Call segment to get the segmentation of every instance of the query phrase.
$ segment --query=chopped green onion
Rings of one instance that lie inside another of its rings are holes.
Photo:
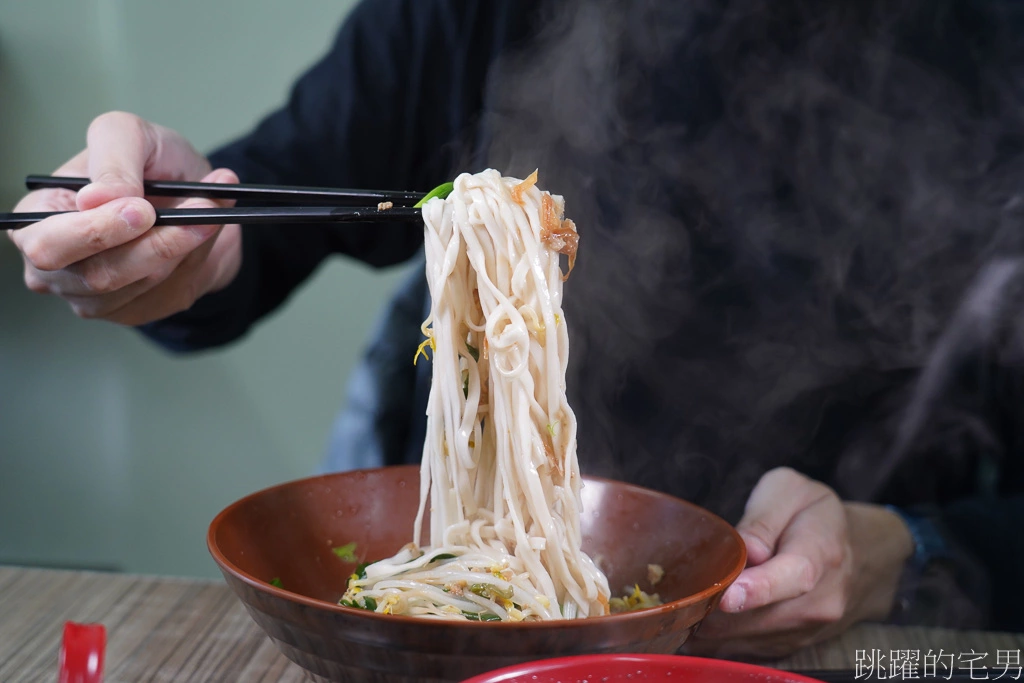
[[[478,613],[463,611],[462,613],[469,621],[500,621],[501,619],[498,615],[491,613]]]
[[[473,359],[478,362],[480,354],[478,349],[468,343],[466,345],[469,352]]]
[[[510,585],[507,589],[502,589],[495,585],[487,583],[477,583],[469,586],[468,590],[473,593],[481,597],[488,599],[494,599],[501,598],[509,600],[513,597],[513,589]]]
[[[446,198],[454,189],[454,182],[447,182],[438,186],[425,195],[420,201],[415,204],[413,208],[422,208],[425,203],[434,198]]]
[[[279,588],[283,588],[283,583],[279,577],[273,577],[269,583],[273,586]]]
[[[358,599],[348,600],[343,599],[339,601],[339,604],[350,608],[372,611],[376,611],[376,602],[374,598],[370,597],[365,597],[363,603],[360,603]]]
[[[345,561],[350,562],[356,562],[357,558],[355,552],[357,545],[354,541],[343,546],[332,548],[332,550],[336,556]]]
[[[449,553],[442,553],[431,558],[430,562],[435,562],[437,561],[456,558],[456,555]]]

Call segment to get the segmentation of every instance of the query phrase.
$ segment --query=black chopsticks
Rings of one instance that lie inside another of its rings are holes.
[[[235,223],[249,224],[272,223],[298,224],[409,221],[422,221],[420,209],[414,207],[428,193],[418,192],[368,190],[249,184],[230,184],[166,181],[144,181],[145,196],[178,197],[199,197],[219,199],[253,200],[268,204],[301,203],[309,205],[295,206],[262,206],[198,209],[162,209],[157,211],[156,225],[193,225]],[[53,188],[79,190],[91,181],[85,178],[31,175],[26,178],[26,187],[31,190]],[[27,213],[29,212],[0,214],[0,229],[19,229],[63,212]]]
[[[147,180],[144,184],[144,194],[148,196],[181,197],[198,197],[220,199],[274,201],[293,204],[297,203],[337,206],[374,206],[380,203],[392,202],[394,206],[413,206],[427,193],[421,192],[363,190],[311,187],[251,184],[232,184]],[[28,190],[56,188],[78,191],[91,182],[88,178],[83,178],[37,175],[26,176],[25,185]]]
[[[389,209],[378,209],[374,207],[344,207],[313,206],[309,207],[248,207],[228,209],[170,209],[157,211],[155,225],[208,225],[238,223],[247,225],[274,223],[300,224],[321,223],[385,222],[397,221],[414,222],[423,220],[421,210],[408,207]],[[70,212],[34,212],[0,214],[0,229],[20,229],[50,217]]]

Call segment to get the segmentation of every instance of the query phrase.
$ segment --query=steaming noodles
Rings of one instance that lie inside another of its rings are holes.
[[[573,222],[563,218],[563,199],[536,188],[537,172],[522,182],[489,170],[475,175],[461,174],[447,199],[433,199],[424,205],[426,274],[432,301],[431,313],[422,326],[426,339],[416,357],[432,349],[432,381],[427,411],[427,431],[422,462],[420,500],[412,542],[393,557],[364,566],[351,577],[342,604],[388,613],[476,620],[529,620],[586,617],[608,613],[610,593],[606,577],[581,549],[580,476],[576,451],[576,421],[564,394],[569,342],[561,306],[563,276],[559,254],[566,254],[571,271],[579,238]],[[420,532],[429,501],[430,546],[422,550]],[[637,590],[631,598],[634,605],[648,598]]]

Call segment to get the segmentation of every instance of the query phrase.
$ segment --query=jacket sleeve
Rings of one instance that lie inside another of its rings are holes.
[[[987,627],[999,630],[1016,631],[1024,630],[1024,599],[1019,589],[1020,567],[1024,565],[1024,534],[1020,531],[1024,518],[1024,494],[997,496],[980,496],[961,500],[944,507],[939,514],[940,527],[957,546],[969,552],[982,567],[985,581]]]
[[[975,382],[951,387],[951,404],[946,413],[959,423],[969,422],[968,437],[958,437],[935,422],[934,433],[941,435],[947,452],[924,449],[909,472],[919,480],[929,480],[929,468],[943,474],[947,489],[957,478],[964,480],[959,492],[936,504],[920,506],[915,512],[934,526],[933,544],[926,536],[923,543],[935,559],[925,567],[909,572],[910,613],[919,617],[907,622],[1018,631],[1024,629],[1024,596],[1019,588],[1019,574],[1024,558],[1024,533],[1020,533],[1024,515],[1024,461],[1020,456],[1024,443],[1024,422],[1019,411],[1024,402],[1024,374],[1016,363],[1002,357],[1002,350],[988,350],[993,361],[969,362],[964,375]],[[970,457],[960,463],[974,463],[970,468],[961,468],[953,455],[958,452]]]

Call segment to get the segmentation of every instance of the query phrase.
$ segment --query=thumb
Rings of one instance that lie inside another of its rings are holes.
[[[89,127],[87,138],[89,176],[93,182],[80,190],[76,198],[78,209],[83,212],[118,198],[143,196],[143,174],[149,160],[155,154],[156,142],[150,124],[137,116],[123,112],[109,112],[96,118]]]

